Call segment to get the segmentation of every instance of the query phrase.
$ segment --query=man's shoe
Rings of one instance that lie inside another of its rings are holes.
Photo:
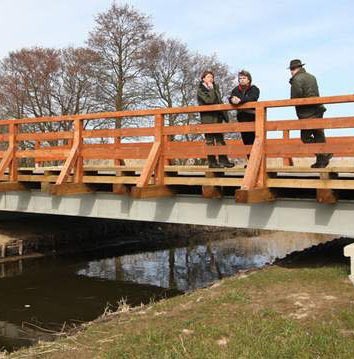
[[[330,153],[328,154],[321,154],[314,164],[311,165],[311,168],[323,168],[327,167],[330,161],[330,160],[333,156],[334,155]]]
[[[218,163],[210,163],[209,166],[209,168],[223,168],[224,166]]]
[[[320,162],[316,162],[310,166],[312,167],[310,168],[323,168],[327,167],[328,163],[329,165],[329,160],[324,160]]]
[[[332,160],[333,154],[334,153],[331,153],[327,154],[327,160],[329,161],[331,158]]]
[[[227,168],[232,168],[236,165],[232,162],[226,162],[224,163],[220,163],[221,166]]]

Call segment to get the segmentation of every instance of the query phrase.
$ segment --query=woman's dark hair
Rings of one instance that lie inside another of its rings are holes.
[[[238,72],[238,76],[243,76],[247,77],[250,82],[251,84],[252,82],[252,77],[250,73],[251,72],[249,72],[245,70],[242,70]]]
[[[201,76],[202,81],[208,74],[211,74],[214,78],[214,74],[211,70],[207,70],[203,72]]]

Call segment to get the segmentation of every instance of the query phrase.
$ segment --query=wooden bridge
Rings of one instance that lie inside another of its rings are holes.
[[[0,120],[0,192],[37,190],[58,196],[98,192],[109,192],[119,195],[127,195],[136,198],[150,198],[189,194],[199,195],[208,198],[219,198],[223,196],[233,196],[238,203],[251,203],[276,200],[283,198],[306,198],[311,197],[321,203],[334,203],[339,199],[350,199],[354,197],[354,141],[352,135],[328,137],[326,143],[316,144],[303,144],[299,138],[290,138],[290,131],[305,129],[354,129],[354,114],[337,118],[302,120],[268,120],[267,109],[314,104],[346,104],[354,102],[354,95],[340,96],[255,102],[238,106],[226,105],[199,106],[180,108],[168,108],[87,114],[69,116]],[[170,116],[183,115],[187,117],[198,112],[217,111],[233,111],[237,109],[256,109],[256,123],[195,124],[175,126],[168,126]],[[232,159],[250,157],[246,170],[242,166],[226,169],[213,169],[199,165],[176,165],[184,160],[203,159],[212,154],[226,154]],[[253,146],[246,146],[239,140],[227,140],[225,146],[207,146],[201,134],[210,133],[233,133],[255,131],[256,137]],[[333,153],[337,165],[321,169],[313,169],[308,165],[294,166],[293,158],[314,157],[316,153]],[[120,121],[129,118],[150,118],[152,123],[143,127],[125,127]],[[199,135],[199,141],[176,141],[186,135]],[[107,119],[115,121],[114,128],[99,128]],[[280,130],[283,138],[275,138],[267,134]],[[349,167],[346,157],[351,158],[353,162]]]

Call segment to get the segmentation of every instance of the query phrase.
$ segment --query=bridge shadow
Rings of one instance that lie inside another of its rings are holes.
[[[96,198],[93,196],[82,196],[84,197],[80,197],[80,208],[79,210],[81,215],[86,216],[88,216],[93,215],[96,202]]]
[[[250,208],[249,219],[248,224],[249,228],[265,228],[269,222],[273,214],[274,210],[274,203],[270,202],[268,203],[252,204]]]
[[[155,220],[159,222],[170,222],[170,221],[176,202],[172,201],[168,198],[160,198],[156,203],[155,211],[154,216],[154,220]]]
[[[316,225],[320,225],[327,226],[330,221],[336,209],[335,205],[327,204],[329,205],[324,204],[320,204],[316,209],[315,214],[315,223]]]
[[[21,196],[17,196],[17,203],[15,207],[17,211],[28,211],[28,209],[30,205],[31,197],[31,193],[29,192],[21,192]],[[8,196],[11,194],[5,194],[5,199],[8,200]],[[14,194],[16,194],[15,192]]]
[[[354,242],[354,238],[337,238],[337,239],[308,248],[300,252],[294,252],[288,255],[284,258],[276,261],[275,264],[282,267],[289,268],[309,268],[346,266],[349,275],[350,269],[350,258],[343,255],[343,251],[345,246]]]
[[[207,218],[213,219],[220,218],[220,212],[223,206],[223,204],[222,200],[218,199],[213,199],[215,200],[209,200],[207,204],[207,207],[206,212]]]

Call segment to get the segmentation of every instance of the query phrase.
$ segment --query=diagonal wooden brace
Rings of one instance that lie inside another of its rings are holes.
[[[6,168],[8,168],[14,158],[14,152],[13,148],[8,148],[3,157],[0,163],[0,178],[4,175]]]
[[[263,140],[256,138],[253,145],[251,150],[250,157],[243,181],[241,188],[243,190],[247,190],[255,188],[257,184],[261,164],[263,156],[263,152],[264,144]]]
[[[78,153],[79,145],[78,143],[75,143],[70,151],[68,158],[67,158],[63,167],[60,173],[56,182],[56,185],[62,185],[65,180],[69,174],[76,162],[78,157]]]
[[[268,201],[273,201],[275,198],[272,192],[266,187],[264,187],[264,181],[262,168],[265,164],[264,151],[264,141],[258,138],[256,138],[252,148],[248,165],[245,174],[241,188],[235,192],[235,198],[236,202],[243,203],[258,203]]]
[[[141,174],[137,182],[137,183],[136,187],[140,188],[144,187],[148,185],[151,178],[152,174],[156,168],[161,151],[161,143],[159,140],[158,142],[154,142],[154,143],[151,149],[145,165]]]

